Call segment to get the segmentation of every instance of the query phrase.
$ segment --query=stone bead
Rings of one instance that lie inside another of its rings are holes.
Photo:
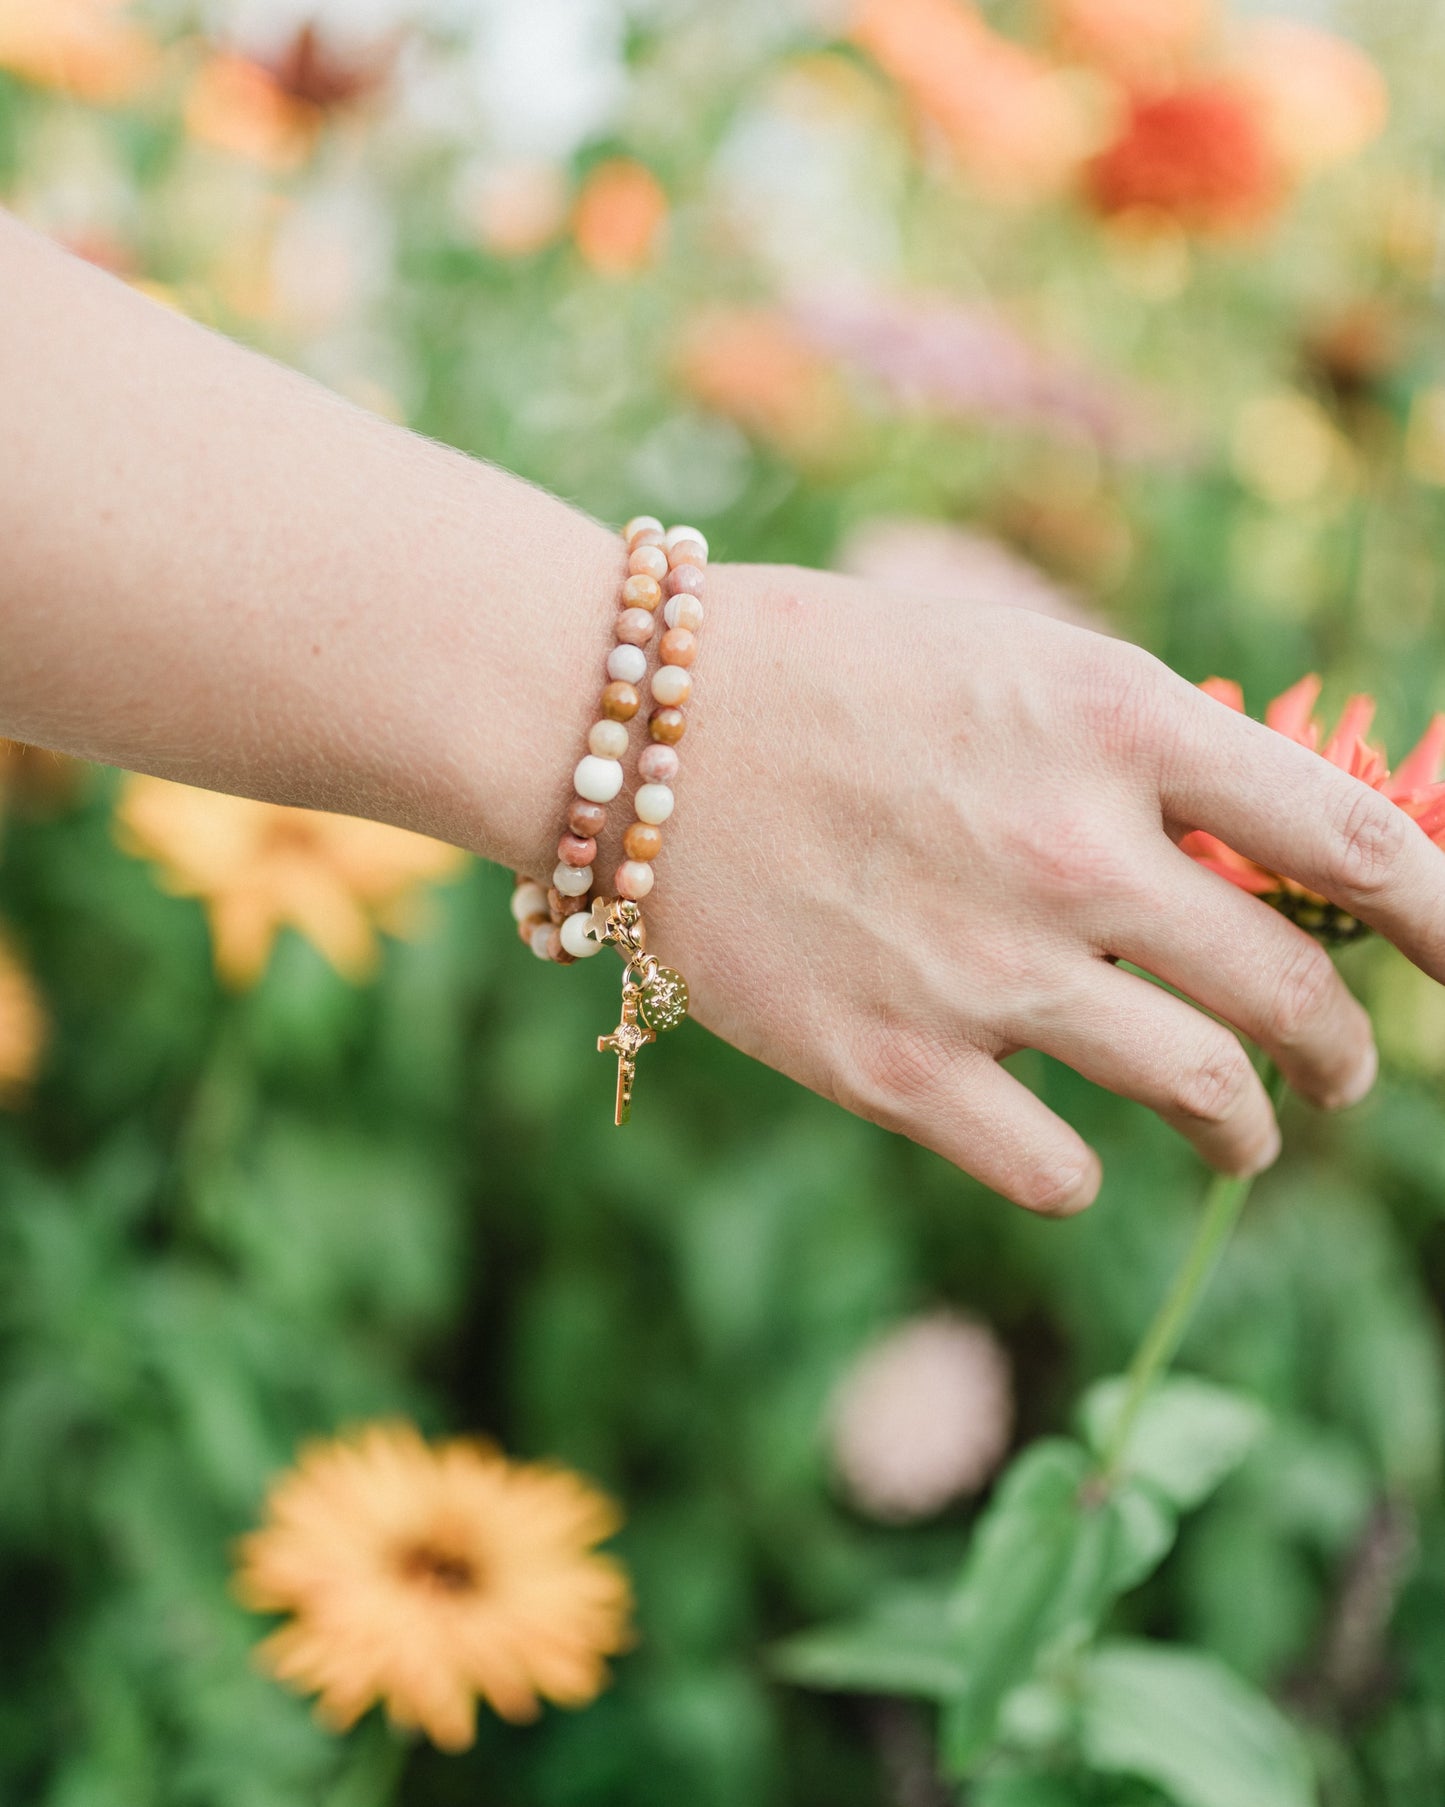
[[[616,618],[614,631],[618,641],[638,647],[646,647],[653,634],[655,623],[653,615],[645,609],[629,608],[621,611]]]
[[[652,867],[642,861],[625,860],[618,867],[614,875],[613,888],[616,895],[621,898],[639,901],[647,896],[653,888],[655,877]]]
[[[666,556],[669,569],[685,564],[701,568],[705,567],[707,562],[706,552],[701,544],[693,540],[682,540],[666,549]]]
[[[704,618],[704,609],[700,597],[687,592],[670,597],[664,606],[663,617],[668,628],[683,628],[695,633],[701,626]]]
[[[575,797],[568,815],[568,826],[573,833],[583,838],[597,838],[606,826],[607,812],[600,804]]]
[[[651,693],[656,702],[667,707],[682,707],[690,700],[692,689],[692,680],[689,672],[678,666],[663,664],[652,674]]]
[[[624,643],[614,647],[609,654],[607,661],[607,672],[610,679],[636,684],[641,683],[647,672],[647,657],[639,645]]]
[[[696,528],[686,525],[677,525],[668,530],[664,536],[664,544],[669,548],[683,541],[691,541],[701,546],[705,558],[708,552],[708,543],[705,536]]]
[[[624,775],[622,764],[618,761],[589,754],[580,760],[574,771],[574,788],[581,797],[590,802],[601,804],[609,802],[617,796],[623,785]]]
[[[680,564],[670,570],[662,586],[669,597],[685,592],[699,597],[704,591],[706,582],[705,573],[697,567],[687,564]]]
[[[659,743],[649,743],[640,752],[637,764],[639,777],[646,784],[655,783],[667,785],[678,775],[680,764],[679,756],[673,747]]]
[[[563,949],[575,959],[583,959],[601,951],[602,944],[588,937],[586,931],[590,921],[590,911],[569,916],[562,924],[560,930],[560,939]]]
[[[661,547],[640,545],[629,554],[628,569],[631,576],[647,576],[660,582],[671,566],[671,555]]]
[[[633,799],[633,805],[638,821],[646,825],[658,825],[666,821],[672,813],[675,805],[674,792],[663,782],[648,782],[639,787]]]
[[[626,830],[623,842],[623,851],[629,861],[651,862],[661,852],[662,836],[658,827],[635,820]]]
[[[668,706],[654,710],[649,721],[649,732],[653,740],[674,746],[685,734],[686,720],[680,708]]]
[[[549,913],[552,921],[559,924],[573,913],[590,908],[586,895],[571,897],[565,896],[553,887],[548,892]]]
[[[543,888],[534,881],[526,880],[517,885],[511,896],[510,907],[515,921],[522,923],[529,917],[543,914],[546,909],[546,897]]]
[[[583,895],[590,889],[593,875],[591,866],[575,867],[559,861],[552,875],[552,884],[563,897]]]
[[[646,529],[633,536],[632,540],[629,544],[629,552],[644,548],[653,548],[665,550],[664,535],[658,531]]]
[[[538,927],[549,922],[548,915],[531,915],[521,920],[517,925],[519,937],[524,944],[530,947],[534,935]]]
[[[685,628],[667,628],[659,644],[659,658],[662,664],[685,668],[692,666],[696,656],[698,643],[695,634]]]
[[[630,519],[622,529],[622,536],[629,547],[639,533],[650,532],[663,536],[663,523],[654,516],[640,515]]]
[[[555,952],[560,946],[560,936],[558,928],[548,920],[536,925],[530,938],[529,944],[534,955],[543,960],[552,960],[555,956]]]
[[[568,867],[577,868],[590,867],[596,855],[597,845],[594,837],[583,838],[569,832],[560,836],[557,851],[559,861]]]
[[[603,689],[600,700],[604,716],[613,722],[622,723],[630,720],[637,712],[641,703],[640,693],[634,685],[612,680]]]
[[[588,748],[591,753],[600,757],[621,760],[628,750],[629,738],[625,725],[620,720],[606,719],[594,723],[588,734]]]
[[[628,577],[622,587],[621,598],[622,606],[629,608],[644,608],[651,612],[659,607],[663,599],[663,587],[656,578],[645,575]]]

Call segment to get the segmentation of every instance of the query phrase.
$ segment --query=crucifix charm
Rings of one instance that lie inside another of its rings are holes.
[[[624,961],[621,1020],[614,1031],[597,1039],[598,1052],[616,1054],[618,1067],[614,1124],[620,1126],[629,1121],[638,1052],[662,1032],[675,1027],[685,1019],[688,1009],[688,991],[683,975],[663,966],[645,951],[645,930],[637,904],[631,900],[598,900],[593,906],[590,938],[615,947]]]
[[[639,1020],[640,989],[626,977],[623,990],[621,1022],[609,1035],[598,1037],[598,1051],[615,1053],[618,1064],[614,1123],[619,1127],[629,1121],[637,1055],[640,1050],[655,1039],[654,1032]]]

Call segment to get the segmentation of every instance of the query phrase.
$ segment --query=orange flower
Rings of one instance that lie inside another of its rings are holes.
[[[1245,85],[1226,79],[1214,79],[1170,92],[1133,98],[1122,134],[1089,165],[1087,190],[1098,211],[1111,216],[1137,208],[1161,212],[1198,231],[1217,231],[1255,224],[1268,217],[1286,197],[1286,177],[1260,106]]]
[[[231,52],[218,52],[203,63],[194,78],[183,109],[186,129],[196,140],[279,173],[295,169],[310,155],[324,119],[319,105],[288,90],[277,76],[254,60]]]
[[[346,977],[357,981],[373,971],[378,951],[376,928],[404,934],[415,922],[418,887],[452,876],[466,859],[460,850],[404,830],[357,819],[218,794],[151,777],[131,776],[117,810],[117,834],[126,850],[158,863],[165,889],[204,900],[210,923],[217,969],[225,982],[238,988],[254,983],[264,972],[278,930],[295,927]]]
[[[666,194],[655,176],[643,165],[628,158],[615,158],[594,166],[582,184],[573,213],[573,235],[579,254],[595,271],[608,276],[630,275],[653,259],[668,213]]]
[[[1088,148],[1090,133],[1086,112],[1069,85],[1039,57],[992,31],[978,13],[960,0],[861,0],[850,35],[897,84],[917,112],[942,132],[969,175],[998,198],[1029,200],[1055,192],[1065,185]]]
[[[153,40],[125,15],[127,0],[4,0],[0,7],[0,66],[35,84],[60,89],[90,103],[110,104],[129,99],[151,79],[159,65],[159,52]]]
[[[691,395],[708,409],[734,421],[760,439],[800,458],[824,457],[836,451],[845,428],[844,405],[837,379],[805,335],[777,310],[759,307],[710,310],[694,322],[681,347],[678,365],[680,378]]]
[[[258,1647],[263,1666],[301,1692],[316,1692],[318,1716],[335,1730],[344,1730],[380,1701],[395,1726],[420,1729],[447,1751],[465,1749],[474,1742],[476,1698],[512,1722],[536,1718],[541,1698],[572,1708],[591,1701],[608,1681],[605,1659],[628,1646],[632,1592],[621,1564],[593,1547],[616,1531],[620,1519],[611,1502],[566,1468],[512,1462],[484,1441],[455,1440],[429,1446],[408,1423],[372,1424],[347,1438],[311,1444],[270,1489],[264,1527],[241,1540],[236,1588],[244,1605],[294,1616]]]
[[[0,1103],[13,1104],[20,1101],[36,1073],[47,1038],[48,1028],[45,1012],[31,977],[14,952],[7,939],[0,936]]]
[[[1049,0],[1048,10],[1064,51],[1127,82],[1156,84],[1177,75],[1194,61],[1217,24],[1218,0],[1091,0]]]
[[[1357,154],[1383,131],[1389,108],[1388,90],[1379,69],[1362,50],[1330,32],[1292,20],[1270,19],[1252,22],[1241,34],[1233,67],[1237,77],[1252,91],[1276,154],[1294,172],[1304,176],[1339,163]]]
[[[1322,685],[1318,677],[1310,674],[1274,700],[1264,713],[1267,725],[1322,756],[1398,804],[1436,845],[1445,845],[1445,783],[1440,782],[1445,763],[1445,714],[1436,714],[1419,743],[1392,774],[1382,751],[1366,739],[1375,709],[1374,699],[1364,694],[1349,697],[1334,732],[1327,737],[1312,713]],[[1268,902],[1322,940],[1342,942],[1367,934],[1366,926],[1291,879],[1275,873],[1242,856],[1208,833],[1194,830],[1180,842],[1182,849],[1210,870]],[[1239,713],[1244,709],[1241,687],[1229,680],[1209,679],[1201,688]]]

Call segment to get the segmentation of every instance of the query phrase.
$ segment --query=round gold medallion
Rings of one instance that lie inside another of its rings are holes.
[[[688,990],[683,976],[673,969],[656,966],[644,980],[641,987],[640,1011],[645,1024],[656,1033],[676,1028],[688,1015]]]

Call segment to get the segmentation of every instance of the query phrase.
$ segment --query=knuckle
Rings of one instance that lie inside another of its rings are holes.
[[[952,1058],[942,1039],[923,1030],[881,1023],[868,1026],[861,1034],[854,1051],[854,1077],[850,1089],[858,1107],[865,1114],[890,1128],[910,1123],[936,1094]]]
[[[1218,1124],[1230,1120],[1243,1100],[1252,1080],[1252,1068],[1242,1046],[1231,1038],[1225,1038],[1211,1048],[1206,1057],[1187,1074],[1175,1091],[1175,1107],[1182,1116],[1203,1123]]]
[[[1339,983],[1332,960],[1318,943],[1306,940],[1294,952],[1281,970],[1267,1025],[1275,1040],[1286,1046],[1299,1042],[1330,1009]]]
[[[1123,642],[1105,640],[1081,660],[1076,676],[1077,690],[1093,735],[1108,753],[1130,759],[1145,745],[1153,743],[1170,712],[1166,670],[1160,661],[1140,648]]]
[[[1015,825],[1010,836],[1037,889],[1054,897],[1073,898],[1115,891],[1129,883],[1130,875],[1121,836],[1109,832],[1107,823],[1076,817],[1040,817]]]
[[[1372,790],[1361,787],[1359,796],[1353,797],[1342,813],[1335,836],[1335,870],[1349,897],[1367,899],[1378,894],[1387,885],[1395,866],[1406,849],[1405,835],[1413,827],[1404,812]]]

